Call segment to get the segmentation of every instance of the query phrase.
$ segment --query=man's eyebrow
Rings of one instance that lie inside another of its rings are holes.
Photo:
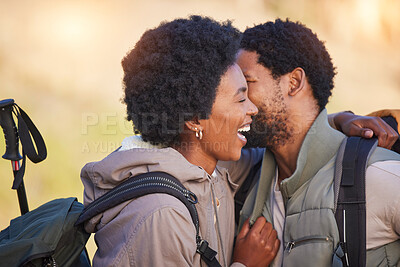
[[[235,96],[241,94],[239,93],[246,92],[247,91],[247,87],[241,87],[236,91]]]

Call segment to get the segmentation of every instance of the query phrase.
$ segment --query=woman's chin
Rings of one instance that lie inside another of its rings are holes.
[[[243,142],[243,140],[236,140],[233,142],[227,142],[222,145],[220,143],[220,149],[217,150],[213,150],[216,152],[216,156],[217,160],[226,161],[236,161],[240,159],[242,149],[246,142]]]
[[[230,153],[225,155],[223,158],[225,159],[221,159],[219,160],[228,161],[236,161],[240,159],[241,155],[241,148],[239,149],[234,151],[230,151]]]
[[[240,158],[241,154],[240,154],[236,156],[231,159],[230,161],[238,161]]]

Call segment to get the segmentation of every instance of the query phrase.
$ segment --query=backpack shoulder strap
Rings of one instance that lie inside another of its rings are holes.
[[[399,124],[393,116],[384,116],[386,117],[381,117],[382,119],[383,120],[388,124],[399,134]],[[391,150],[396,151],[394,152],[400,153],[400,138],[399,138],[392,147]]]
[[[85,207],[75,225],[81,224],[99,214],[128,200],[149,194],[158,193],[164,193],[175,197],[181,201],[188,209],[196,229],[196,233],[197,253],[199,253],[208,266],[217,267],[221,266],[216,257],[217,252],[213,250],[209,247],[208,242],[202,239],[199,234],[199,221],[197,211],[195,205],[197,202],[197,198],[195,194],[188,190],[173,176],[164,172],[150,172],[131,177]]]
[[[366,262],[366,219],[365,196],[365,176],[368,160],[372,152],[377,146],[377,139],[366,139],[359,137],[349,137],[342,142],[345,142],[339,150],[336,162],[335,179],[335,208],[336,206],[335,216],[339,230],[340,242],[344,251],[344,259],[342,259],[345,266],[365,266]]]
[[[111,208],[131,199],[136,198],[153,193],[165,193],[174,196],[183,202],[189,211],[197,232],[198,222],[196,209],[193,205],[197,203],[197,199],[196,195],[186,189],[175,177],[163,172],[148,172],[130,178],[118,185],[108,192],[85,207],[76,224],[80,224]]]

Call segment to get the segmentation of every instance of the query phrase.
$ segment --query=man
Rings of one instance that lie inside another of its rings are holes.
[[[258,108],[260,113],[255,117],[248,139],[250,145],[267,148],[263,158],[260,180],[248,197],[241,213],[241,222],[250,217],[250,222],[262,215],[273,224],[281,241],[281,247],[271,266],[331,266],[333,253],[339,244],[339,236],[334,214],[333,180],[336,155],[340,145],[345,136],[329,126],[325,108],[334,85],[333,80],[336,73],[329,54],[324,45],[311,30],[300,24],[280,19],[245,30],[238,61],[248,83],[249,97]],[[400,188],[400,155],[383,148],[377,148],[373,153],[366,172],[367,242],[367,266],[392,266],[400,262],[400,196],[398,192]],[[259,159],[249,156],[253,153],[243,153],[242,160],[230,167],[230,173],[244,174],[250,160],[254,163]]]

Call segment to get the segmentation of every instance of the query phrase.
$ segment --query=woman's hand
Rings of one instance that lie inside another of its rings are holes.
[[[259,217],[251,228],[249,225],[249,219],[245,222],[236,239],[233,258],[233,262],[240,262],[248,267],[257,266],[262,266],[264,267],[269,265],[275,257],[280,247],[280,242],[277,238],[277,232],[273,228],[271,223],[267,222],[264,217]]]
[[[342,112],[335,114],[333,120],[337,129],[345,134],[349,136],[360,136],[366,138],[370,138],[374,135],[378,137],[378,145],[385,148],[390,149],[393,145],[399,138],[399,136],[393,128],[391,127],[379,117],[358,116],[349,112]]]

